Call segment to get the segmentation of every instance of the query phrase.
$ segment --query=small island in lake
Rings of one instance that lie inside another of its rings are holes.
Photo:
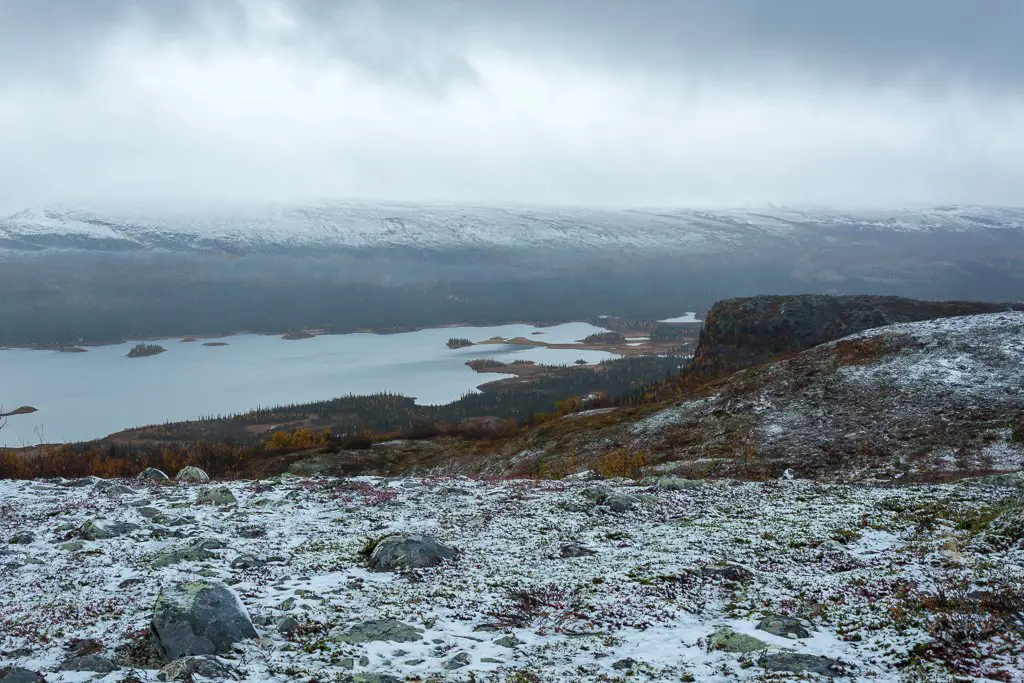
[[[9,412],[0,412],[0,418],[4,418],[12,416],[28,414],[32,413],[37,412],[37,409],[31,406],[23,406]]]
[[[310,332],[305,330],[297,331],[293,331],[289,330],[289,331],[282,335],[282,339],[287,340],[297,340],[308,339],[316,336]]]
[[[446,344],[449,349],[456,349],[468,347],[473,346],[473,342],[468,339],[464,338],[450,338]]]
[[[152,344],[139,343],[131,349],[127,355],[130,358],[139,358],[157,355],[166,351],[164,347],[158,345]]]
[[[203,346],[208,347],[220,347],[229,345],[225,342],[216,341],[211,342],[207,342],[203,343]]]

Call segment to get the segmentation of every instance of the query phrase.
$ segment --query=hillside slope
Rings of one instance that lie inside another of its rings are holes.
[[[575,416],[533,431],[484,466],[493,471],[509,471],[572,458],[585,465],[617,449],[650,453],[658,469],[702,476],[776,477],[789,468],[797,475],[827,480],[891,480],[895,478],[952,478],[979,471],[1015,471],[1024,465],[1024,312],[1004,312],[893,325],[869,330],[813,348],[785,360],[750,368],[705,386],[679,403],[612,414]]]

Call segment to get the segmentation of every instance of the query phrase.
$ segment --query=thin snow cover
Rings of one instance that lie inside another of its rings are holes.
[[[713,253],[728,249],[749,236],[787,237],[802,229],[823,227],[875,231],[954,232],[1024,229],[1024,209],[991,207],[943,207],[925,210],[739,209],[708,211],[677,209],[655,210],[619,210],[566,207],[510,208],[487,206],[421,205],[332,201],[300,205],[280,204],[224,207],[175,211],[94,206],[33,208],[0,219],[0,241],[24,242],[49,249],[55,245],[47,237],[62,236],[124,242],[134,247],[206,249],[225,242],[239,249],[277,245],[290,246],[383,247],[406,246],[437,249],[459,247],[590,248],[636,248],[648,250],[684,250],[690,253]],[[84,249],[82,242],[71,242],[65,248]]]
[[[661,323],[694,323],[699,324],[704,321],[698,318],[697,318],[695,312],[686,312],[683,316],[661,320],[657,321]]]
[[[203,486],[130,484],[139,488],[132,494],[103,483],[71,488],[58,481],[0,482],[0,662],[44,672],[49,681],[85,681],[83,674],[57,671],[75,639],[96,638],[120,669],[102,680],[117,681],[132,667],[146,681],[156,681],[157,670],[122,658],[127,646],[143,639],[159,589],[171,583],[207,577],[230,583],[255,622],[262,638],[240,644],[237,655],[224,660],[245,681],[334,680],[349,672],[460,681],[507,681],[517,672],[532,672],[541,681],[608,681],[628,670],[654,681],[764,680],[755,654],[707,651],[708,636],[724,625],[762,640],[770,648],[838,659],[859,680],[897,680],[898,666],[928,633],[891,624],[890,611],[905,596],[898,587],[911,578],[924,587],[971,577],[974,564],[989,566],[988,583],[1024,564],[1021,548],[970,556],[954,568],[935,565],[930,554],[957,533],[952,522],[922,536],[912,510],[950,501],[981,507],[1007,494],[1005,490],[961,484],[892,490],[790,481],[751,485],[723,480],[680,491],[603,481],[608,490],[637,496],[634,509],[616,514],[583,495],[593,482],[482,481],[463,479],[302,479],[286,476],[271,480],[227,483],[239,503],[229,508],[194,503]],[[360,551],[366,541],[393,532],[427,533],[460,550],[456,560],[433,568],[397,573],[369,572]],[[330,631],[372,619],[397,619],[423,631],[422,641],[348,644],[331,641]],[[757,623],[767,614],[804,617],[812,629],[810,638],[786,639],[757,630]],[[218,541],[207,559],[152,568],[156,554],[198,541]],[[987,644],[978,666],[987,670],[1024,665],[1020,642]],[[77,529],[90,520],[130,522],[140,528],[118,537],[74,544]],[[751,576],[728,582],[700,570],[729,565],[744,567]],[[562,557],[561,548],[571,541],[593,552],[579,557]],[[8,537],[31,530],[37,537],[26,545],[6,545]],[[286,616],[295,619],[300,629],[288,636],[276,626]],[[232,562],[247,554],[262,565],[232,569]],[[462,669],[448,669],[456,656],[469,661]]]

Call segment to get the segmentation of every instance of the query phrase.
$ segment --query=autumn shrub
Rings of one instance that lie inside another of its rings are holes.
[[[300,428],[291,432],[285,431],[274,432],[266,445],[268,450],[305,450],[326,445],[331,441],[331,430],[325,430],[321,432],[314,432],[307,428]]]
[[[650,455],[646,453],[631,451],[625,448],[618,448],[602,455],[594,463],[592,469],[603,478],[625,478],[638,479],[642,477],[645,469],[651,465]]]

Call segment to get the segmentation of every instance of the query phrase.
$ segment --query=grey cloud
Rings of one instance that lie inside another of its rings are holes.
[[[285,3],[301,23],[298,34],[324,43],[335,55],[357,62],[381,75],[403,71],[429,79],[463,78],[472,71],[456,55],[467,41],[480,40],[503,49],[533,47],[546,52],[565,52],[587,60],[723,78],[756,80],[774,69],[802,72],[820,79],[853,79],[867,84],[883,82],[987,88],[1024,86],[1024,50],[1020,49],[1020,29],[1024,24],[1024,4],[1018,0],[859,0],[855,2],[824,2],[820,0],[558,0],[430,0],[290,0]],[[143,25],[167,38],[198,31],[213,17],[244,35],[247,0],[48,0],[44,2],[0,0],[0,54],[9,74],[33,65],[67,73],[94,47],[127,24]],[[429,63],[417,74],[416,61]]]
[[[1024,23],[1024,1],[921,0],[836,2],[824,0],[291,0],[0,0],[0,211],[77,198],[176,202],[351,197],[427,200],[655,205],[787,202],[899,204],[916,201],[1020,204],[1024,175],[1024,57],[1015,34]]]

